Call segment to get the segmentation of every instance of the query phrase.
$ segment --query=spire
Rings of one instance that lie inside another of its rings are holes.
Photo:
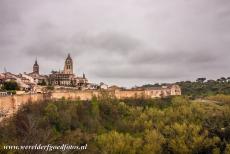
[[[38,65],[37,58],[36,56],[35,63],[34,65],[38,66],[36,65]]]
[[[70,53],[68,53],[67,59],[71,59]]]
[[[72,60],[70,53],[68,53],[68,55],[66,59],[67,61],[67,59]]]

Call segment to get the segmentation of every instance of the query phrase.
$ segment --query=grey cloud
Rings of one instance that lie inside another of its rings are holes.
[[[30,42],[27,46],[24,47],[25,55],[27,55],[33,57],[39,57],[51,60],[50,57],[55,58],[52,60],[56,60],[56,58],[60,59],[60,58],[64,57],[67,51],[67,48],[69,44],[67,39],[64,37],[54,32],[53,33],[54,26],[48,23],[43,23],[37,27],[37,31],[35,33],[36,36],[33,41],[32,39]]]
[[[79,46],[89,48],[89,46],[91,50],[96,49],[102,49],[109,52],[113,52],[114,51],[124,53],[124,54],[131,51],[131,50],[135,50],[137,48],[141,45],[141,41],[131,36],[120,33],[108,32],[103,32],[95,35],[81,34],[77,34],[74,36],[72,41],[78,45]]]
[[[79,33],[76,34],[72,37],[66,37],[50,31],[50,29],[56,29],[51,24],[47,23],[39,26],[37,32],[37,38],[31,42],[29,46],[25,48],[28,55],[33,56],[40,56],[46,58],[51,56],[55,57],[62,58],[68,53],[70,53],[74,56],[78,56],[82,54],[92,53],[98,52],[106,54],[116,53],[119,54],[127,54],[138,49],[141,45],[141,41],[130,36],[117,33],[106,32],[100,33],[96,35],[91,35]]]
[[[180,77],[184,77],[188,75],[184,70],[184,72],[183,76],[182,74],[178,74],[176,70],[175,72],[175,69],[182,71],[184,69],[180,67],[178,67],[173,69],[171,66],[163,66],[159,65],[156,67],[148,66],[144,66],[122,65],[121,67],[105,66],[99,69],[95,70],[94,71],[95,74],[100,77],[105,78],[124,78],[128,80],[129,79],[133,79],[133,78],[141,80],[146,79],[158,79],[156,80],[163,79],[175,79]]]
[[[83,1],[77,0],[62,1],[52,0],[43,1],[37,0],[0,0],[0,68],[5,66],[14,72],[22,72],[30,70],[35,57],[38,57],[41,68],[41,72],[47,73],[53,69],[62,68],[63,62],[67,53],[71,53],[74,59],[76,59],[75,66],[77,73],[85,72],[89,76],[91,81],[111,81],[128,85],[137,82],[142,83],[152,81],[164,81],[189,80],[204,75],[209,78],[215,78],[221,76],[229,76],[230,69],[228,63],[230,56],[230,28],[230,0],[193,0],[189,1],[181,0],[145,0],[141,1],[137,0],[109,0],[93,1],[87,0]],[[17,66],[15,62],[21,63]]]
[[[4,26],[8,26],[8,24],[12,24],[18,22],[20,22],[21,21],[19,12],[18,12],[19,10],[16,5],[11,5],[9,1],[7,0],[1,0],[0,3],[0,25],[2,29]]]
[[[152,49],[154,50],[149,50],[141,52],[131,55],[130,60],[131,63],[134,64],[138,65],[145,64],[162,64],[166,63],[169,64],[175,64],[188,63],[193,64],[195,63],[201,65],[199,64],[206,63],[216,61],[219,57],[219,55],[206,52],[201,52],[203,51],[198,52],[194,52],[178,51],[173,51],[175,52],[169,51],[162,51],[162,52]]]
[[[94,75],[95,73],[98,77],[105,78],[118,78],[131,79],[133,78],[141,80],[144,79],[167,80],[179,79],[181,78],[188,79],[192,76],[197,73],[206,75],[208,71],[212,72],[213,70],[217,70],[220,68],[226,70],[228,67],[228,63],[220,63],[220,59],[221,60],[225,59],[221,55],[212,53],[207,54],[207,52],[196,52],[192,53],[188,52],[188,53],[180,51],[169,53],[171,52],[161,52],[154,50],[148,50],[148,52],[133,53],[132,56],[129,56],[124,59],[117,59],[111,58],[112,62],[110,61],[102,60],[96,68],[99,68],[101,69],[93,69]],[[100,65],[105,65],[104,67],[100,68]]]
[[[27,52],[29,56],[33,57],[37,57],[44,58],[48,60],[55,60],[56,59],[53,59],[54,58],[58,58],[59,59],[65,57],[65,53],[64,53],[65,51],[68,52],[61,45],[54,41],[48,41],[46,42],[40,43],[37,45],[33,44],[35,45],[29,47],[25,50],[29,51]],[[51,56],[52,58],[52,59],[50,59]]]

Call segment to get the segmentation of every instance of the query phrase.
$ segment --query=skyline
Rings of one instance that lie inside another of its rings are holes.
[[[184,80],[194,80],[199,77],[206,77],[209,79],[214,79],[230,76],[229,60],[230,58],[230,2],[227,0],[220,1],[216,0],[202,0],[204,1],[193,0],[189,1],[179,0],[172,1],[168,0],[155,1],[147,0],[142,1],[132,0],[115,1],[109,0],[102,0],[95,2],[88,0],[83,1],[77,0],[70,0],[67,2],[51,0],[43,1],[36,0],[32,2],[28,0],[22,0],[19,2],[15,0],[2,0],[0,3],[0,55],[0,69],[3,73],[5,66],[9,72],[16,73],[30,72],[37,56],[40,67],[41,74],[48,74],[53,70],[62,70],[66,55],[70,53],[74,61],[74,70],[77,75],[81,75],[84,72],[91,82],[104,82],[111,85],[115,84],[123,86],[132,86],[153,83],[172,82]]]
[[[48,76],[53,73],[51,72],[54,71],[60,72],[64,71],[65,67],[63,64],[63,69],[53,69],[47,74],[39,74],[42,75],[48,75]],[[137,86],[141,86],[147,84],[166,84],[166,83],[165,81],[164,83],[162,82],[163,83],[157,82],[153,83],[147,83],[140,85],[136,85],[126,86],[126,88],[129,88]],[[204,81],[212,80],[216,80],[223,77],[227,79],[228,78],[230,78],[230,77],[226,77],[222,76],[218,78],[214,79],[211,79],[207,77],[204,76],[200,78],[204,79]],[[38,64],[39,68],[39,73],[40,71],[40,67],[39,62],[37,56],[34,62],[34,64]],[[74,74],[78,76],[84,75],[83,76],[86,74],[84,72],[81,74],[74,72],[74,67],[73,69],[73,74]],[[189,80],[183,80],[186,81],[194,81],[198,79],[200,77],[195,78],[197,79]],[[180,81],[176,81],[174,82],[167,82],[167,83],[172,84],[176,82],[182,82]],[[32,70],[28,72],[23,72],[24,73],[33,73],[33,70]],[[10,72],[5,68],[4,68],[4,72]],[[66,59],[69,55],[71,58],[71,56],[68,52]],[[101,81],[101,82],[106,83],[106,82]],[[115,85],[114,83],[113,85],[109,85],[111,86]],[[19,72],[19,74],[22,73],[22,72]],[[11,72],[9,73],[13,73],[15,72]],[[121,86],[123,85],[118,85]],[[124,85],[123,87],[125,87]],[[73,62],[74,64],[74,61]]]

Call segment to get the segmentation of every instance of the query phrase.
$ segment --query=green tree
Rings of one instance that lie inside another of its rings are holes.
[[[3,85],[2,89],[5,90],[19,90],[20,88],[17,82],[15,81],[6,81],[8,82],[4,82]]]
[[[225,150],[224,154],[230,154],[230,144],[227,144]]]
[[[56,123],[58,119],[58,117],[59,115],[57,106],[53,103],[49,103],[46,107],[44,111],[45,111],[45,114],[50,122],[52,123]]]
[[[195,80],[198,82],[199,82],[203,83],[206,79],[207,78],[199,78]]]
[[[47,84],[44,79],[43,79],[41,83],[38,83],[38,85],[44,86],[48,85]]]
[[[102,154],[128,154],[133,154],[137,153],[140,148],[142,144],[142,140],[139,138],[134,138],[129,134],[125,134],[119,133],[115,131],[111,131],[111,132],[104,134],[101,135],[97,137],[97,143]]]
[[[168,141],[169,149],[171,149],[173,153],[183,154],[185,153],[189,154],[190,153],[198,153],[202,151],[204,149],[211,151],[213,147],[217,147],[216,146],[220,141],[221,140],[217,137],[209,138],[208,133],[208,131],[204,130],[202,130],[202,126],[192,124],[188,124],[182,123],[183,124],[175,123],[171,127],[167,127],[164,131],[167,133],[165,135],[169,136]]]
[[[144,136],[144,140],[143,149],[142,153],[145,154],[158,154],[162,153],[163,149],[164,148],[162,148],[166,141],[164,137],[160,134],[161,133],[155,130],[146,130]]]

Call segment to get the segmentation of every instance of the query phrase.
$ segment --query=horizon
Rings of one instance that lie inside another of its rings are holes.
[[[223,77],[227,79],[228,78],[230,77],[228,76],[221,76],[217,78],[209,78],[205,76],[199,76],[201,77],[197,77],[191,80],[185,80],[187,79],[178,81],[159,82],[145,83],[137,85],[138,84],[134,85],[131,85],[127,86],[116,84],[110,84],[105,81],[100,81],[95,84],[100,84],[98,83],[102,82],[109,85],[110,86],[117,86],[127,88],[133,88],[142,86],[147,85],[151,85],[160,84],[158,85],[167,84],[174,84],[178,82],[185,82],[189,81],[194,82],[197,80],[195,79],[201,78],[205,78],[206,83],[209,80],[217,80]],[[5,69],[8,71],[6,72],[12,73],[18,75],[16,74],[31,73],[32,71],[32,66],[34,65],[31,65],[31,71],[25,72],[27,71],[17,72],[11,72],[9,71],[5,68],[4,68],[4,70],[5,72]],[[41,73],[42,72],[44,72],[39,68],[40,69],[40,74],[43,75],[50,75],[52,71],[63,71],[63,69],[55,69],[51,69],[49,73]],[[39,58],[37,56],[34,61],[34,62],[38,61],[37,62],[40,68]],[[78,76],[80,76],[83,74],[78,74],[74,71],[73,73]],[[65,58],[63,61],[63,67],[64,69],[64,64]],[[69,53],[68,53],[66,57],[66,59],[69,54]],[[70,53],[70,57],[72,58],[71,55]],[[88,82],[91,83],[95,83],[93,82]],[[1,72],[0,73],[5,73],[3,72]],[[89,77],[88,80],[90,81]],[[74,64],[74,61],[73,62]],[[87,77],[87,74],[86,75]]]

